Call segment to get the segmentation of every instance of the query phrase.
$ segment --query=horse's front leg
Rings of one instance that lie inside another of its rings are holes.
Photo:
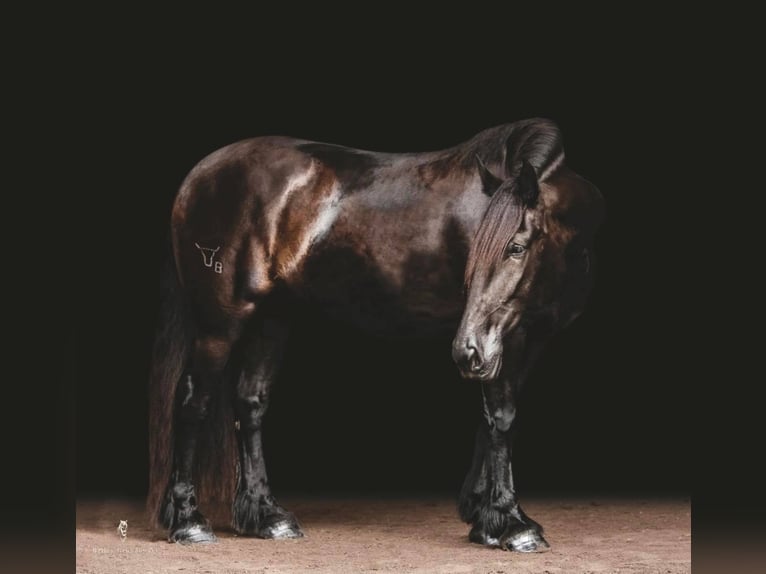
[[[486,443],[484,461],[484,489],[471,521],[472,527],[468,538],[472,541],[483,544],[500,546],[507,549],[525,552],[541,551],[549,546],[543,535],[543,528],[524,513],[518,501],[514,487],[511,459],[512,452],[511,431],[516,412],[511,383],[506,380],[481,385],[484,405],[484,423],[479,432],[483,432]]]
[[[461,491],[459,507],[461,518],[472,525],[469,538],[473,542],[524,552],[545,551],[549,546],[543,535],[543,528],[524,513],[518,501],[514,486],[511,461],[512,453],[511,432],[516,413],[516,394],[531,362],[530,354],[526,354],[522,360],[517,354],[515,365],[508,365],[498,381],[482,383],[483,419],[477,434],[473,463]],[[527,352],[535,351],[527,347]]]

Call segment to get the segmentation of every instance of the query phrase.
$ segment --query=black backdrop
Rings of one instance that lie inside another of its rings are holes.
[[[537,59],[530,61],[501,43],[484,46],[481,57],[463,52],[453,39],[423,44],[422,50],[365,54],[363,67],[347,56],[353,46],[320,42],[294,56],[267,55],[261,43],[245,44],[235,65],[222,49],[212,56],[179,43],[154,51],[129,43],[115,54],[109,71],[86,98],[94,104],[100,131],[77,153],[100,158],[97,168],[82,167],[96,182],[96,196],[90,197],[83,230],[87,271],[76,335],[77,425],[77,490],[80,495],[144,495],[147,475],[146,380],[158,300],[159,270],[173,195],[184,176],[204,155],[232,141],[257,135],[280,134],[382,151],[424,151],[453,145],[492,125],[533,116],[547,116],[561,125],[569,166],[595,183],[605,196],[609,216],[597,239],[598,281],[584,315],[551,343],[520,400],[514,461],[518,488],[523,492],[564,493],[688,492],[690,485],[687,394],[675,372],[659,367],[674,360],[674,334],[665,321],[673,298],[656,278],[669,270],[654,254],[664,220],[655,198],[682,193],[663,182],[672,165],[665,142],[677,131],[664,112],[677,105],[651,55],[622,45],[617,68],[589,53],[533,49]],[[387,492],[407,490],[456,493],[468,467],[479,410],[478,386],[460,380],[450,358],[449,339],[406,344],[375,339],[311,316],[296,331],[266,419],[265,442],[268,469],[275,492]]]

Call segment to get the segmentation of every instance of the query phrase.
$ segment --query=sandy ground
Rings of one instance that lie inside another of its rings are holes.
[[[530,573],[678,573],[691,571],[691,545],[690,504],[688,499],[648,500],[565,499],[525,500],[524,507],[528,514],[543,524],[551,549],[543,554],[518,554],[468,543],[468,527],[459,520],[453,500],[402,499],[382,500],[283,499],[282,504],[295,512],[307,536],[303,539],[274,541],[238,537],[230,530],[217,528],[217,544],[185,546],[165,542],[161,533],[148,530],[141,501],[82,501],[77,504],[76,557],[77,573],[139,573],[143,574],[194,573],[228,574],[304,572],[375,573]],[[120,520],[128,520],[128,535],[123,541],[116,530]]]

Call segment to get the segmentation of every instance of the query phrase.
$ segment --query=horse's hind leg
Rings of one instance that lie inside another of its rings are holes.
[[[276,376],[282,357],[288,333],[288,322],[282,317],[270,315],[271,310],[267,304],[262,307],[264,314],[256,319],[247,340],[243,342],[241,357],[241,370],[234,393],[234,408],[238,423],[238,439],[240,462],[240,479],[233,508],[233,525],[237,532],[262,538],[292,538],[304,536],[294,516],[279,505],[271,493],[267,477],[262,447],[261,434],[263,417],[267,407],[270,388]]]
[[[190,363],[179,384],[176,394],[175,417],[176,423],[174,457],[174,470],[161,511],[163,523],[169,530],[168,541],[187,543],[210,542],[217,540],[208,521],[197,508],[197,497],[193,480],[194,461],[201,426],[207,416],[212,393],[220,391],[223,372],[231,347],[231,341],[221,337],[198,337],[195,342]]]

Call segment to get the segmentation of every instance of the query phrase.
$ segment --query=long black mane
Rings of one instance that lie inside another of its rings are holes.
[[[478,154],[485,163],[490,164],[497,160],[497,151],[504,152],[503,163],[505,170],[505,179],[512,179],[501,193],[494,193],[478,229],[468,257],[465,274],[465,282],[468,287],[476,267],[481,262],[492,262],[500,259],[510,239],[518,230],[521,224],[524,208],[515,190],[516,183],[515,179],[520,169],[522,160],[529,162],[535,170],[540,180],[547,178],[563,163],[564,153],[562,136],[556,124],[547,119],[530,119],[503,126],[508,132],[505,147],[479,146],[486,147],[485,155]],[[487,131],[476,137],[481,138]]]

